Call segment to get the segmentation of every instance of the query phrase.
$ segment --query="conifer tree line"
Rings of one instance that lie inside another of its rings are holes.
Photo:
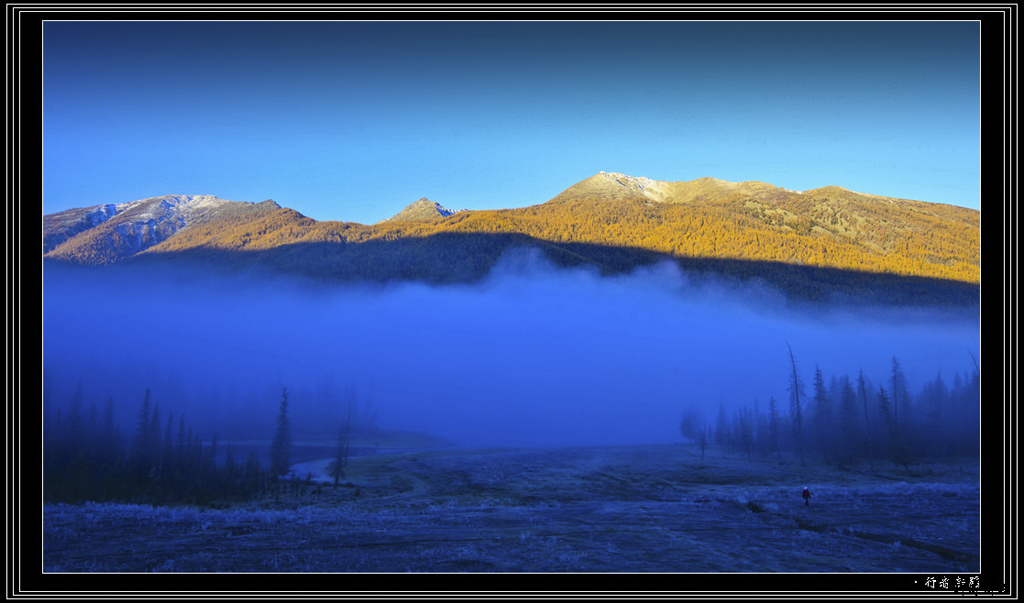
[[[298,479],[290,470],[292,450],[287,390],[283,391],[270,453],[270,467],[263,467],[255,453],[249,453],[246,459],[237,458],[231,448],[218,444],[216,432],[208,443],[188,424],[184,415],[163,411],[148,389],[145,393],[131,433],[123,433],[115,422],[113,400],[108,397],[102,416],[94,405],[87,411],[83,409],[83,393],[79,385],[67,410],[60,409],[44,420],[43,462],[44,499],[51,502],[116,501],[156,504],[172,503],[207,504],[215,500],[248,500],[270,494],[280,494],[286,485],[296,486]]]
[[[897,358],[891,358],[891,372],[875,382],[863,373],[826,376],[816,365],[808,387],[796,357],[789,349],[788,400],[770,396],[766,403],[756,401],[729,412],[721,401],[713,419],[694,406],[685,409],[680,424],[680,432],[688,441],[700,445],[702,459],[710,444],[752,460],[788,456],[803,464],[820,461],[833,466],[864,466],[870,469],[895,465],[908,469],[911,464],[978,455],[980,443],[980,370],[975,361],[973,369],[945,377],[939,372],[914,395],[910,394],[902,368]]]

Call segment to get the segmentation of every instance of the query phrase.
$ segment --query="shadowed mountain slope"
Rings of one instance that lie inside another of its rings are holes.
[[[678,258],[641,248],[581,243],[556,243],[514,233],[458,233],[446,232],[423,236],[409,236],[390,239],[376,238],[346,243],[296,242],[260,249],[227,249],[195,248],[172,252],[153,250],[108,268],[157,270],[238,273],[296,276],[329,282],[357,282],[380,283],[414,281],[440,285],[474,283],[486,278],[500,262],[505,270],[523,270],[525,275],[537,267],[534,249],[557,268],[585,268],[607,276],[624,273],[660,262],[671,262],[687,274],[692,284],[712,283],[746,292],[745,285],[766,285],[797,301],[872,303],[915,306],[975,307],[979,302],[979,287],[954,280],[904,276],[789,264],[781,262],[714,258]]]

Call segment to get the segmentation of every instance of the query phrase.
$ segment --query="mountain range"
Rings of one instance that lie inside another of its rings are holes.
[[[542,203],[511,209],[451,211],[424,196],[394,216],[374,224],[314,220],[270,200],[259,203],[229,201],[208,195],[174,195],[69,210],[43,216],[43,251],[46,264],[105,265],[195,261],[218,269],[260,268],[330,280],[418,280],[436,283],[469,282],[483,278],[504,253],[514,247],[537,247],[557,266],[591,265],[604,273],[624,272],[656,261],[671,260],[695,276],[765,281],[796,297],[822,300],[837,296],[868,297],[890,303],[976,305],[980,289],[980,210],[855,192],[834,185],[799,192],[756,181],[734,183],[709,177],[686,182],[670,182],[601,171]]]

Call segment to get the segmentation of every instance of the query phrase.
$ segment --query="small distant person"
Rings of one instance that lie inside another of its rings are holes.
[[[810,491],[806,486],[802,492],[802,496],[805,501],[805,506],[809,506],[809,502],[811,495]]]

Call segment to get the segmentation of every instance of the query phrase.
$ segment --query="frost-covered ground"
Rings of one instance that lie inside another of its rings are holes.
[[[911,466],[911,472],[885,465],[875,474],[770,459],[749,461],[712,452],[704,462],[694,447],[679,445],[501,450],[445,449],[351,459],[346,483],[337,488],[327,484],[305,486],[300,492],[222,509],[174,508],[118,504],[46,505],[44,512],[43,567],[46,572],[867,572],[959,573],[979,571],[980,488],[977,462]],[[814,494],[808,507],[799,494],[806,484]],[[313,473],[321,463],[313,462],[301,468]]]

